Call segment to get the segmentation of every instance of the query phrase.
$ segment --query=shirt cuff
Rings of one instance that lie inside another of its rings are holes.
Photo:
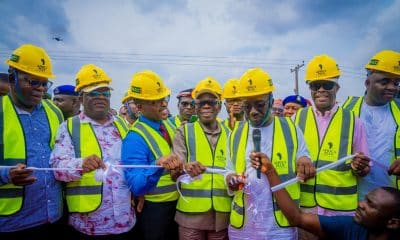
[[[8,168],[4,168],[0,169],[0,185],[4,185],[8,183],[10,183],[10,179],[9,174],[10,169]]]

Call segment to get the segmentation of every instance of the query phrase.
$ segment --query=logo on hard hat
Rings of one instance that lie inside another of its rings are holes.
[[[234,94],[238,93],[237,92],[236,86],[233,86],[233,90],[232,93]]]
[[[37,65],[38,71],[43,72],[45,72],[47,68],[45,65],[45,61],[42,57],[41,61],[42,65]]]
[[[369,65],[378,65],[379,61],[378,59],[371,59]]]
[[[249,86],[246,87],[247,91],[252,92],[250,91],[255,91],[256,87],[257,86],[253,86],[252,83],[252,79],[248,79]]]
[[[94,73],[92,76],[94,79],[100,79],[101,77],[101,73],[100,75],[96,69],[92,69]]]
[[[157,81],[156,84],[157,82],[158,87],[157,92],[160,93],[161,93],[163,89],[161,87],[161,83]]]
[[[208,84],[207,82],[206,87],[211,88],[212,88],[213,85],[211,80],[208,80]]]
[[[17,62],[18,62],[20,57],[18,55],[12,54],[10,58],[10,61]]]
[[[397,66],[395,66],[393,67],[394,71],[400,72],[400,60],[398,63],[399,65]]]
[[[322,76],[326,75],[326,71],[327,70],[323,69],[323,65],[321,64],[319,64],[319,66],[320,70],[317,70],[316,74],[320,76]]]
[[[134,93],[141,94],[141,88],[136,86],[132,86],[131,89],[132,92]]]

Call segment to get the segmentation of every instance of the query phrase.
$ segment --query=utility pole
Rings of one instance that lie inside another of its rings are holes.
[[[291,73],[295,72],[295,87],[294,91],[296,95],[299,95],[298,82],[298,72],[300,68],[304,66],[304,60],[301,65],[297,64],[294,69],[290,69]]]

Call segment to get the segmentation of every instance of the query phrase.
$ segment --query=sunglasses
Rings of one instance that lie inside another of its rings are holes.
[[[93,97],[98,97],[102,96],[106,98],[110,98],[111,94],[110,90],[106,90],[108,91],[99,92],[101,91],[92,91],[86,94],[89,96],[95,98]]]
[[[245,111],[250,112],[253,107],[258,111],[260,112],[264,111],[266,104],[267,106],[268,100],[264,100],[266,101],[260,101],[251,103],[247,102],[243,102],[242,105],[242,109]]]
[[[194,107],[195,103],[192,101],[182,101],[181,103],[180,101],[180,105],[183,107]]]
[[[206,105],[213,107],[214,107],[220,103],[220,101],[218,100],[196,100],[195,103],[196,106],[199,107],[204,107]]]
[[[32,80],[27,78],[28,77],[25,77],[23,78],[25,82],[29,84],[30,88],[31,87],[37,88],[41,86],[42,87],[49,89],[53,84],[53,82],[49,81]]]
[[[329,82],[310,83],[309,86],[312,91],[318,91],[321,87],[325,90],[332,90],[336,84],[335,82],[327,81]]]

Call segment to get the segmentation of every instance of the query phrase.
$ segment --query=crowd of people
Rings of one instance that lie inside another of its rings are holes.
[[[340,88],[341,69],[335,59],[327,55],[317,55],[307,63],[305,79],[310,91],[311,101],[299,95],[289,95],[282,100],[274,98],[275,86],[268,72],[258,67],[249,69],[239,78],[228,79],[223,86],[213,77],[207,76],[191,88],[180,91],[177,96],[179,114],[171,117],[168,107],[171,91],[158,74],[151,70],[145,70],[135,73],[121,102],[119,113],[112,112],[110,106],[112,78],[98,65],[86,64],[76,73],[75,84],[55,86],[52,99],[45,95],[52,85],[53,74],[51,58],[43,48],[28,43],[16,48],[6,62],[9,72],[0,74],[0,148],[0,239],[28,239],[62,237],[68,239],[142,239],[146,240],[267,239],[400,239],[400,100],[395,97],[400,95],[400,53],[390,50],[379,51],[366,63],[365,96],[350,96],[342,105],[337,102],[336,95]],[[297,180],[275,191],[270,190],[293,178]],[[227,119],[218,118],[224,107],[227,113]]]

